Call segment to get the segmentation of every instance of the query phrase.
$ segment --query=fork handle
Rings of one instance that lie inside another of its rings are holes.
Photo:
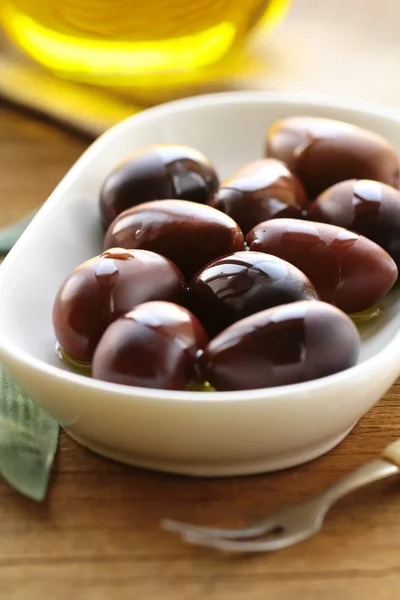
[[[380,458],[371,461],[363,465],[328,488],[319,498],[323,507],[326,508],[325,512],[337,501],[346,495],[352,492],[371,483],[396,475],[400,474],[400,440],[395,441],[384,449]]]
[[[384,450],[383,449],[382,456],[383,458],[393,463],[399,467],[400,467],[400,439],[388,445]]]

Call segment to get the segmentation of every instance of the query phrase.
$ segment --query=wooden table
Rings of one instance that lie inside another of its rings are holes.
[[[397,481],[387,482],[361,494],[353,495],[331,511],[321,535],[280,553],[250,557],[230,557],[185,546],[175,537],[160,530],[158,521],[165,516],[207,524],[237,525],[288,502],[294,502],[320,491],[328,484],[375,456],[386,443],[400,436],[400,387],[397,383],[362,420],[343,443],[327,455],[306,465],[282,473],[222,480],[200,480],[169,476],[126,467],[96,456],[81,448],[62,433],[50,493],[45,503],[38,505],[20,496],[0,481],[0,598],[6,600],[203,600],[291,600],[297,598],[308,600],[396,600],[400,595],[400,487]],[[41,203],[86,146],[86,142],[0,105],[0,225],[10,221]],[[358,84],[348,87],[357,57],[352,54],[349,68],[336,77],[335,86],[329,78],[321,79],[323,65],[319,56],[314,76],[309,71],[301,87],[298,70],[291,72],[278,50],[310,16],[314,15],[309,32],[310,47],[302,48],[303,55],[320,49],[332,58],[333,48],[321,49],[318,22],[325,13],[319,5],[324,4],[332,26],[350,28],[349,23],[340,18],[340,9],[349,4],[348,14],[362,27],[371,27],[377,20],[377,6],[388,8],[390,1],[364,2],[359,18],[352,2],[302,2],[298,0],[290,17],[267,44],[275,49],[276,68],[274,82],[284,88],[328,92],[336,86],[338,94],[356,99],[360,88],[364,100],[377,100],[394,105],[396,97],[400,108],[400,90],[396,80],[388,81],[389,91],[367,85],[370,75],[383,79],[377,60],[373,74],[368,73],[362,57],[358,57]],[[400,55],[400,28],[396,29],[399,45],[395,44],[393,21],[398,24],[400,12],[398,7],[393,17],[382,21],[380,30],[389,41],[388,60]],[[332,44],[333,32],[329,28],[327,38]]]

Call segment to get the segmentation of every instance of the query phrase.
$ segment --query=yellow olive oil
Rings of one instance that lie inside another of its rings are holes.
[[[242,41],[246,35],[259,21],[263,20],[268,28],[273,28],[284,17],[291,0],[180,0],[58,0],[0,0],[0,19],[5,31],[16,44],[37,61],[68,79],[104,85],[125,85],[136,78],[172,74],[176,80],[177,73],[187,73],[219,61],[236,45]]]
[[[357,313],[353,313],[349,315],[355,324],[359,324],[367,322],[372,320],[378,317],[382,314],[382,309],[377,306],[373,306],[365,310]]]
[[[56,345],[56,353],[59,359],[71,370],[78,374],[87,376],[91,376],[92,365],[91,362],[81,361],[73,357],[66,352],[57,342]]]

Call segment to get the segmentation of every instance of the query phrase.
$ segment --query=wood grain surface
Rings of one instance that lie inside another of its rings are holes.
[[[400,481],[393,480],[349,497],[332,510],[320,535],[293,548],[270,555],[235,557],[192,548],[159,528],[160,518],[168,517],[206,524],[239,525],[285,503],[295,502],[321,491],[327,485],[373,457],[389,442],[400,436],[400,384],[396,384],[361,421],[342,444],[325,456],[306,465],[280,473],[222,480],[201,480],[165,475],[126,467],[96,456],[83,449],[62,433],[49,496],[43,504],[38,505],[20,496],[0,480],[0,598],[6,600],[221,600],[397,600],[400,596]],[[7,223],[40,204],[84,149],[88,143],[0,104],[0,224]],[[288,20],[280,29],[283,38],[296,28],[296,22],[306,23],[312,3],[298,0]],[[359,21],[365,27],[374,27],[377,20],[376,3],[368,1],[363,6],[371,6],[370,20],[363,11]],[[324,81],[318,89],[318,69],[314,78],[309,74],[303,89],[326,92]],[[297,86],[297,75],[281,70],[279,76],[289,89]],[[313,27],[324,11],[316,6],[324,4],[329,13],[334,3],[314,2],[316,15]],[[336,85],[346,96],[346,73],[341,86],[339,77]],[[362,98],[376,100],[376,88]],[[387,93],[381,100],[391,104],[394,97]]]

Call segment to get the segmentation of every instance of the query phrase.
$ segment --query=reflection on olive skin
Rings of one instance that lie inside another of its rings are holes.
[[[366,238],[356,233],[333,225],[289,219],[278,219],[259,224],[249,233],[246,239],[250,249],[278,256],[298,267],[313,283],[321,299],[334,305],[348,313],[354,313],[369,308],[388,292],[396,280],[398,272],[395,263],[383,249]]]
[[[234,324],[214,338],[206,348],[200,359],[200,365],[204,378],[208,381],[219,391],[226,391],[254,389],[292,384],[320,378],[346,369],[356,364],[359,352],[360,340],[356,327],[348,317],[336,308],[322,302],[297,302],[276,307],[257,313]]]
[[[336,183],[350,179],[370,179],[382,182],[394,187],[399,188],[399,159],[396,151],[386,139],[374,133],[353,125],[329,119],[310,117],[289,117],[273,124],[268,132],[266,154],[287,163],[290,170],[297,175],[304,186],[310,200],[314,199],[322,192]]]
[[[95,351],[92,370],[95,378],[110,382],[159,389],[183,390],[196,378],[196,359],[198,351],[206,345],[208,338],[200,322],[188,311],[184,308],[168,302],[148,302],[142,304],[110,325],[102,337]]]
[[[131,155],[114,168],[104,181],[100,194],[100,209],[103,222],[106,227],[122,212],[133,206],[152,200],[173,198],[186,200],[201,203],[206,203],[213,192],[217,189],[219,181],[215,170],[207,158],[200,152],[187,146],[172,144],[161,144],[146,148]]]
[[[177,268],[167,259],[154,253],[142,250],[127,250],[119,248],[114,248],[82,264],[69,275],[59,289],[53,307],[53,325],[57,340],[63,350],[73,358],[82,361],[90,361],[100,338],[109,324],[139,304],[151,300],[166,300],[181,303],[184,296],[184,278]]]
[[[341,182],[329,188],[318,197],[310,206],[308,210],[308,219],[328,223],[352,230],[370,239],[386,250],[396,263],[398,268],[400,264],[400,192],[392,187],[376,181],[354,179]]]
[[[279,258],[258,252],[247,251],[235,253],[216,260],[209,265],[196,276],[189,286],[189,305],[192,311],[198,316],[211,337],[233,323],[256,312],[281,304],[303,300],[314,300],[318,298],[316,291],[305,275],[294,266]]]
[[[297,177],[288,169],[287,165],[278,160],[269,158],[252,162],[236,172],[228,179],[223,182],[218,190],[211,198],[210,205],[231,216],[240,226],[244,234],[248,233],[256,224],[272,218],[287,217],[299,218],[308,204],[304,188]]]
[[[130,209],[121,214],[110,226],[105,237],[105,248],[116,246],[128,248],[140,248],[156,252],[170,259],[176,264],[186,277],[191,277],[199,270],[215,258],[244,249],[244,237],[238,225],[230,217],[210,206],[181,200],[161,200],[146,203]]]

